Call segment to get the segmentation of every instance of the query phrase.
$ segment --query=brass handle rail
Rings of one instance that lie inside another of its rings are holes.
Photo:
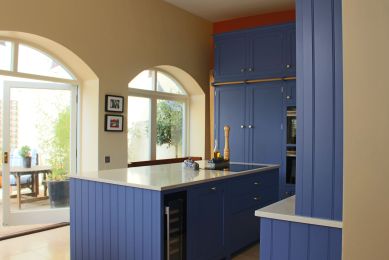
[[[266,82],[281,81],[296,80],[296,77],[285,77],[281,78],[276,78],[262,79],[248,80],[242,81],[238,81],[224,82],[212,83],[212,85],[216,87],[217,86],[229,85],[244,84],[257,83]]]

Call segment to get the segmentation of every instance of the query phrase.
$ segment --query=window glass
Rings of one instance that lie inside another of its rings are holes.
[[[151,102],[149,98],[145,98],[129,96],[128,99],[128,140],[128,162],[150,160],[150,141],[150,106]]]
[[[4,41],[0,40],[0,70],[5,70],[9,71],[11,70],[12,60],[12,43],[8,41]]]
[[[157,74],[157,91],[170,93],[177,94],[185,95],[185,93],[179,84],[174,80],[170,77],[164,73],[158,71]]]
[[[157,102],[157,134],[156,141],[157,139],[156,150],[156,159],[160,159],[175,158],[182,157],[183,143],[183,137],[184,107],[184,103],[170,100],[163,100],[159,99]]]
[[[43,53],[37,50],[22,44],[19,45],[18,66],[18,72],[54,77],[59,78],[69,79],[73,79],[70,73],[67,72],[65,68],[56,61],[50,57]]]
[[[145,70],[139,74],[130,82],[128,86],[129,88],[133,88],[147,90],[153,90],[154,78],[155,72],[152,70]]]

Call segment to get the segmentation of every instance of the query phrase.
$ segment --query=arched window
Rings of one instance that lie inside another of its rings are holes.
[[[5,40],[0,40],[0,71],[2,70],[4,74],[15,76],[53,81],[58,82],[76,82],[76,80],[72,73],[56,59],[50,55],[38,49],[23,43]],[[6,73],[11,72],[12,74]]]
[[[2,174],[4,210],[4,222],[11,224],[29,223],[38,214],[41,222],[56,218],[63,221],[68,217],[68,212],[64,210],[59,213],[49,207],[54,199],[49,188],[48,194],[46,189],[52,179],[66,182],[69,174],[77,172],[77,104],[78,82],[74,75],[56,58],[35,46],[21,41],[5,38],[0,38],[0,110],[0,126],[3,130],[0,142],[1,153],[7,153],[9,160],[4,165]],[[17,172],[25,170],[29,167],[28,174],[16,180]],[[18,197],[18,203],[9,203],[10,192]],[[33,198],[27,201],[23,199],[22,194],[34,194]],[[31,191],[25,191],[25,187],[30,187]],[[18,210],[23,214],[13,213]]]
[[[128,127],[128,162],[161,159],[176,158],[186,156],[187,152],[187,127],[186,122],[188,122],[188,95],[183,86],[174,78],[169,74],[163,71],[155,69],[143,71],[134,78],[128,85],[128,115],[127,119]]]

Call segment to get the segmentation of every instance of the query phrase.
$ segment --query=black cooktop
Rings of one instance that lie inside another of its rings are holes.
[[[215,168],[218,170],[227,170],[233,172],[239,172],[251,170],[267,167],[266,165],[256,165],[238,164],[229,164],[229,165],[225,167]]]

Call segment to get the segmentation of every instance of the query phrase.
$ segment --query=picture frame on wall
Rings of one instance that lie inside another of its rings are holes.
[[[107,95],[105,97],[105,111],[108,112],[112,112],[123,113],[124,111],[124,98],[123,96]]]
[[[105,117],[105,131],[110,132],[123,132],[123,116],[121,115],[112,115],[106,114]]]

